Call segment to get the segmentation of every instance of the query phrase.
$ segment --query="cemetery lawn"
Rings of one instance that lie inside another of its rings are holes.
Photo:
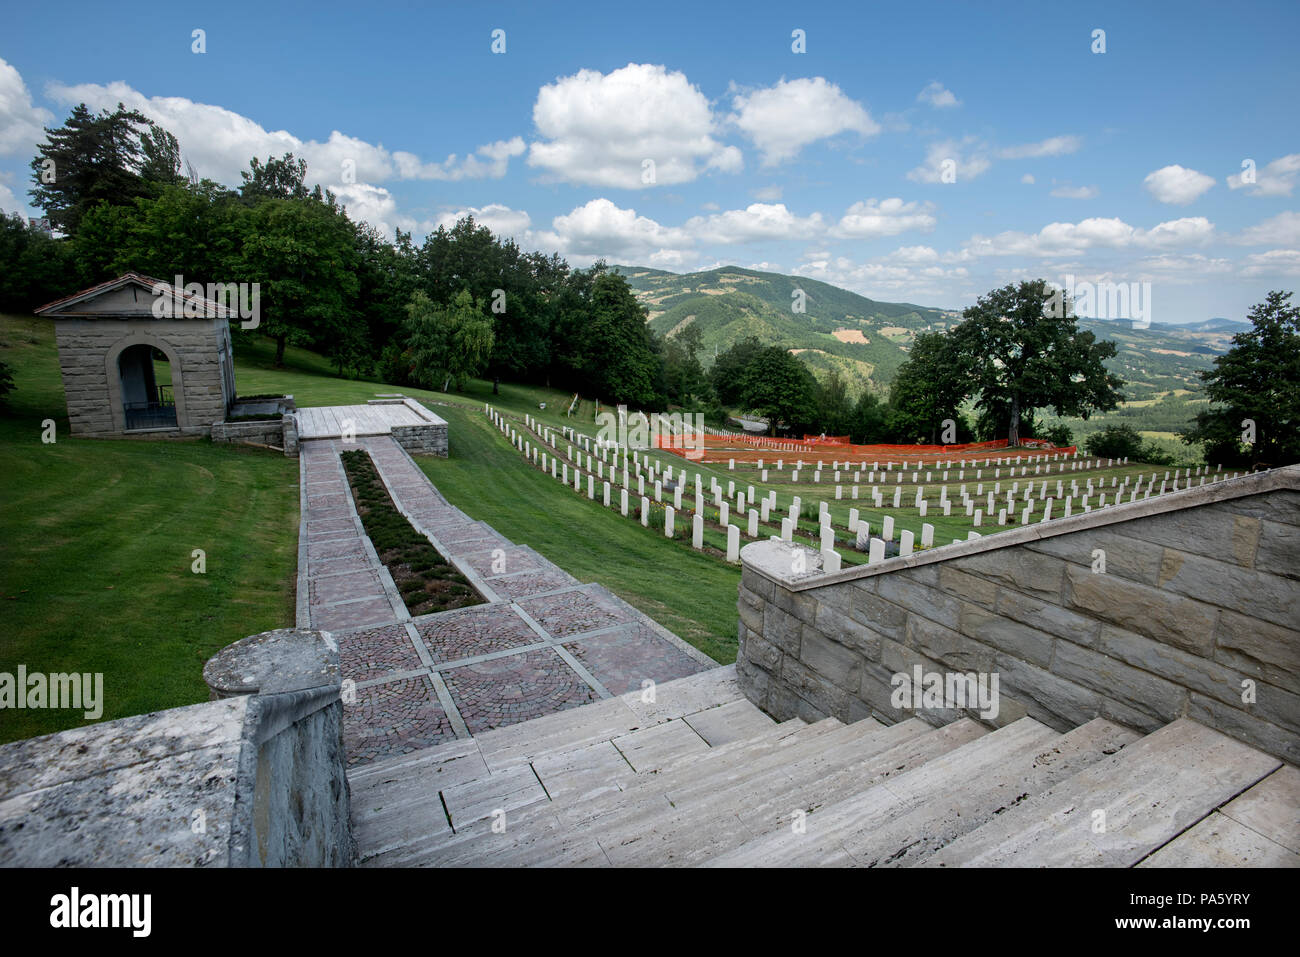
[[[449,458],[416,457],[416,461],[446,498],[474,518],[485,521],[516,544],[529,545],[581,581],[599,583],[720,663],[733,663],[737,650],[737,601],[740,570],[717,557],[695,552],[686,543],[666,539],[661,525],[644,528],[636,521],[604,508],[525,463],[521,455],[496,431],[479,405],[473,408],[450,406],[437,411],[449,421]]]
[[[104,720],[206,700],[201,665],[220,648],[247,635],[292,624],[298,523],[298,462],[263,450],[219,445],[203,440],[157,442],[70,439],[51,323],[31,317],[0,317],[0,355],[13,369],[16,387],[0,413],[0,672],[104,672]],[[594,436],[594,402],[582,400],[571,419],[565,415],[572,396],[555,389],[503,383],[495,396],[490,381],[472,380],[459,392],[443,393],[338,377],[325,358],[290,346],[282,369],[273,366],[273,344],[259,340],[236,346],[236,372],[240,394],[291,393],[300,406],[360,404],[383,392],[403,392],[434,408],[449,421],[450,457],[415,459],[447,499],[517,543],[531,546],[580,580],[603,585],[722,664],[735,661],[738,568],[720,560],[725,543],[709,505],[704,554],[689,548],[689,525],[681,520],[676,541],[664,538],[659,512],[649,528],[585,498],[526,463],[483,414],[484,402],[516,416],[527,413],[554,427],[569,425]],[[833,495],[833,487],[758,481],[757,469],[730,470],[718,464],[690,466],[695,472],[782,495],[800,494],[809,514],[824,499],[841,529],[853,506],[876,528],[885,513],[919,536],[921,520],[914,508],[876,510]],[[80,711],[6,710],[0,713],[0,742],[85,724]],[[966,535],[970,520],[959,514],[947,519],[930,513],[938,545]],[[1153,471],[1137,464],[1088,473],[1108,478]],[[54,419],[60,437],[52,446],[39,441],[43,419]],[[195,548],[206,551],[206,574],[190,571]],[[677,457],[654,451],[647,458],[680,467]],[[806,516],[799,526],[810,534],[818,523]]]
[[[298,462],[266,452],[193,440],[160,442],[70,439],[51,322],[7,317],[0,320],[0,355],[15,371],[16,387],[0,417],[0,672],[82,672],[103,672],[105,720],[198,702],[209,698],[201,667],[220,648],[249,634],[293,624],[298,520]],[[80,710],[5,710],[0,713],[0,741],[10,741],[87,724]],[[41,422],[49,417],[57,422],[56,443],[41,443]],[[195,548],[206,551],[206,574],[191,571]]]

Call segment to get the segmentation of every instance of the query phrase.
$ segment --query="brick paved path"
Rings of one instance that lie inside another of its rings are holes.
[[[400,446],[387,436],[358,438],[353,446],[369,451],[395,503],[484,596],[486,604],[411,619],[391,579],[362,530],[341,468],[339,440],[306,441],[301,447],[303,518],[299,547],[298,625],[331,631],[340,647],[343,677],[355,683],[355,702],[345,706],[345,743],[351,767],[643,688],[645,682],[661,683],[714,667],[716,663],[599,585],[581,583],[529,547],[510,542],[486,524],[450,505]]]

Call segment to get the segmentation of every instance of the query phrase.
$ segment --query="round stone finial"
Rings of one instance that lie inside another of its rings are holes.
[[[337,646],[328,632],[304,629],[278,629],[250,636],[226,646],[204,665],[203,676],[213,699],[251,694],[293,691],[340,684],[340,675]]]

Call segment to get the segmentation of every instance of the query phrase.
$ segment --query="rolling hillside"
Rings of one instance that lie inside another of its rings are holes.
[[[820,379],[835,368],[848,378],[856,391],[868,386],[878,393],[886,392],[896,370],[906,358],[912,339],[919,331],[947,329],[961,320],[960,311],[874,300],[816,280],[728,266],[698,273],[680,274],[643,267],[616,266],[648,311],[649,326],[659,335],[673,336],[692,323],[702,332],[704,366],[737,341],[751,335],[794,351]],[[1108,365],[1127,382],[1125,390],[1131,402],[1152,403],[1164,397],[1183,399],[1199,391],[1198,371],[1210,368],[1213,358],[1227,350],[1234,334],[1250,327],[1246,322],[1219,318],[1186,325],[1156,323],[1139,330],[1122,321],[1080,320],[1080,327],[1117,343],[1119,353]],[[804,290],[806,309],[801,315],[790,308],[794,290]]]
[[[960,317],[954,312],[908,304],[879,302],[816,280],[733,267],[683,275],[640,267],[616,266],[649,312],[649,325],[659,335],[673,335],[692,323],[701,331],[706,368],[715,356],[739,340],[751,335],[797,352],[819,378],[836,368],[849,379],[856,391],[866,386],[883,393],[905,357],[913,335],[928,328],[945,328]],[[796,288],[805,293],[805,312],[797,313],[791,308]]]

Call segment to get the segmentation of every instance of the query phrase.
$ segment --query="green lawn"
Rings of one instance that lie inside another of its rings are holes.
[[[104,720],[205,700],[202,664],[222,647],[251,633],[292,624],[298,507],[296,461],[259,450],[194,441],[79,440],[70,438],[51,323],[29,317],[2,316],[0,320],[0,355],[14,370],[16,388],[0,415],[0,622],[0,671],[104,673]],[[615,514],[601,511],[524,465],[510,446],[493,433],[481,409],[486,400],[523,413],[547,402],[546,420],[559,425],[571,395],[541,387],[503,384],[495,397],[490,382],[474,381],[462,393],[442,394],[407,388],[399,390],[439,408],[452,424],[451,458],[420,460],[444,495],[515,541],[529,544],[583,581],[598,581],[719,661],[734,661],[738,570],[714,556],[697,554]],[[255,343],[236,350],[237,383],[241,394],[288,392],[303,406],[360,403],[395,388],[379,383],[335,378],[325,359],[304,350],[288,349],[285,368],[273,368],[271,343]],[[81,711],[0,710],[0,741],[14,740],[85,724]],[[55,420],[57,442],[41,443],[42,421]],[[191,572],[195,548],[206,552],[206,574]],[[583,409],[590,424],[594,404]]]
[[[215,445],[206,440],[156,442],[70,439],[51,324],[31,318],[0,317],[0,354],[15,370],[16,390],[0,417],[0,610],[0,670],[104,672],[107,719],[204,700],[201,666],[219,648],[248,634],[292,623],[297,534],[297,462],[262,450]],[[529,545],[581,580],[599,582],[717,660],[733,662],[736,652],[736,595],[740,569],[721,560],[725,540],[710,504],[704,554],[690,549],[687,516],[681,517],[677,541],[664,538],[661,518],[647,528],[574,492],[527,464],[482,412],[485,401],[516,417],[527,413],[553,427],[569,424],[593,436],[595,404],[585,399],[572,418],[565,416],[572,394],[537,386],[503,384],[494,396],[491,383],[475,379],[461,392],[447,394],[334,377],[323,357],[290,347],[284,368],[273,368],[271,343],[257,342],[236,348],[237,383],[241,394],[291,392],[300,406],[362,403],[380,392],[401,391],[437,408],[450,424],[450,456],[416,460],[448,499],[517,543]],[[833,500],[834,487],[756,482],[757,470],[690,464],[691,471],[778,493],[784,507],[796,491],[808,507],[824,497],[841,529],[854,502]],[[80,712],[0,711],[0,740],[6,741],[81,724]],[[919,536],[921,521],[914,508],[875,510],[856,504],[875,531],[886,512]],[[966,535],[968,519],[930,515],[938,546]],[[60,436],[53,446],[40,442],[41,422],[54,418]],[[207,574],[191,573],[192,549],[206,551]],[[1105,471],[1106,477],[1149,471],[1137,465]],[[681,468],[682,459],[655,451],[650,458]],[[800,528],[812,534],[818,523],[805,517]],[[779,513],[762,534],[779,531]]]
[[[449,422],[449,455],[447,459],[420,457],[417,462],[447,499],[475,518],[486,521],[513,542],[529,545],[577,578],[602,584],[719,662],[731,663],[736,657],[738,567],[665,538],[661,526],[648,528],[590,501],[533,468],[524,466],[522,457],[493,427],[480,408],[447,407],[438,410]]]
[[[0,416],[0,671],[13,673],[20,663],[30,672],[103,672],[105,720],[206,700],[208,690],[201,677],[202,664],[224,645],[256,632],[292,624],[298,513],[297,462],[271,453],[198,441],[77,440],[68,437],[66,414],[50,323],[8,318],[0,319],[0,356],[14,368],[17,387]],[[81,711],[0,710],[0,740],[8,741],[86,724]],[[59,434],[55,444],[41,443],[41,422],[54,418]],[[206,552],[206,574],[191,571],[193,549]]]

